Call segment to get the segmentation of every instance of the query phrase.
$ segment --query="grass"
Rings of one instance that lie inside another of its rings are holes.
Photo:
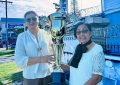
[[[23,80],[22,73],[20,69],[16,66],[15,62],[7,62],[9,63],[0,64],[0,85],[6,85],[12,82],[17,81],[18,81],[18,82]],[[3,56],[7,57],[10,57],[14,55],[14,50],[0,50],[0,57],[5,57]]]
[[[4,85],[4,84],[16,81],[22,81],[22,73],[20,69],[16,66],[15,62],[8,62],[10,63],[0,64],[0,85]]]
[[[14,55],[14,50],[0,50],[0,56],[4,56],[9,57]]]

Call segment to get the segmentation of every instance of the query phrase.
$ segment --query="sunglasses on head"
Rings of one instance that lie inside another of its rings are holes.
[[[90,30],[84,30],[80,31],[77,31],[76,34],[78,35],[82,33],[85,34]]]
[[[38,19],[35,17],[31,17],[33,18],[28,18],[27,17],[26,22],[29,22],[34,21],[34,22]]]

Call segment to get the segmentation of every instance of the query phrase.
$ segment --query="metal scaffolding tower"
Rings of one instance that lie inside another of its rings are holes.
[[[76,0],[71,0],[71,7],[70,5],[71,9],[71,12],[75,14],[77,14],[79,12],[78,5],[78,1]]]

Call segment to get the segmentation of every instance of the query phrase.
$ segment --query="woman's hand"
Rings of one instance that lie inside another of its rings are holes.
[[[61,68],[65,71],[70,71],[70,66],[66,64],[61,64]]]
[[[40,57],[40,63],[51,63],[55,61],[55,59],[53,55],[45,55],[47,56]]]
[[[46,56],[33,57],[29,57],[29,59],[27,65],[33,65],[39,63],[51,63],[55,61],[54,55],[44,55]]]

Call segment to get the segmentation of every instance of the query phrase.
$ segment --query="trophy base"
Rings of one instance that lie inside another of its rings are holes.
[[[52,83],[49,85],[66,85],[65,76],[66,75],[62,72],[53,72],[52,75]]]

